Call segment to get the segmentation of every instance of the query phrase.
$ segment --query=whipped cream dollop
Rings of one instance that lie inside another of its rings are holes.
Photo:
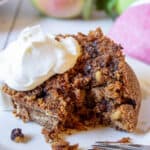
[[[26,91],[31,90],[38,86],[48,79],[49,78],[56,74],[61,74],[72,68],[75,64],[80,54],[80,47],[77,41],[72,37],[67,37],[60,39],[60,41],[55,40],[55,36],[46,34],[43,33],[40,26],[32,26],[34,27],[27,28],[22,31],[17,40],[9,44],[7,48],[1,52],[0,53],[0,82],[8,85],[9,87],[18,91]]]

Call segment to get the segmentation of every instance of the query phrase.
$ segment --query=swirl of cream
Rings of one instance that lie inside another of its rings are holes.
[[[7,84],[9,87],[18,91],[26,91],[31,90],[38,86],[51,77],[56,74],[61,74],[72,68],[75,64],[80,54],[80,47],[78,43],[74,38],[70,37],[63,38],[59,41],[55,40],[55,36],[51,35],[47,35],[43,33],[40,26],[35,26],[33,27],[24,29],[19,36],[17,40],[9,44],[7,48],[4,51],[0,52],[0,81],[3,83]]]

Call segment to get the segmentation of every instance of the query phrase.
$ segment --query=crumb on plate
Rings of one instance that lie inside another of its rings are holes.
[[[66,141],[65,141],[61,140],[63,141],[54,142],[52,145],[52,150],[78,150],[78,144],[70,145],[70,143]]]
[[[133,140],[129,137],[125,137],[121,138],[121,139],[116,142],[118,143],[131,143],[131,140]]]
[[[17,143],[25,143],[27,141],[26,138],[22,132],[22,129],[18,128],[16,128],[12,130],[11,135],[11,140],[15,141]]]

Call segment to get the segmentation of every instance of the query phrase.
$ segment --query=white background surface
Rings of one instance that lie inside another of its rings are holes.
[[[100,26],[106,34],[109,30],[113,23],[111,19],[106,17],[104,14],[95,14],[93,19],[89,21],[83,21],[79,19],[73,20],[61,20],[49,18],[41,17],[39,16],[37,11],[31,6],[29,0],[10,0],[9,2],[0,7],[0,49],[4,48],[8,43],[16,38],[18,34],[24,27],[33,25],[37,24],[41,24],[45,32],[58,33],[75,33],[79,31],[86,33],[90,30]],[[136,61],[132,59],[128,59],[129,64],[133,67],[139,79],[142,86],[142,90],[145,95],[143,99],[139,119],[138,128],[136,133],[128,133],[117,131],[113,129],[109,128],[102,128],[94,129],[90,131],[82,132],[76,134],[68,137],[68,140],[72,143],[79,143],[81,148],[86,149],[96,141],[111,140],[115,141],[123,137],[128,137],[128,136],[132,138],[134,143],[145,144],[150,144],[150,134],[149,130],[150,126],[150,121],[149,117],[150,111],[150,83],[149,79],[150,73],[150,67]],[[13,117],[12,113],[8,111],[0,111],[0,150],[34,150],[32,149],[41,150],[49,150],[50,148],[49,144],[45,143],[44,137],[41,134],[41,128],[38,124],[30,123],[24,124],[21,120],[17,120],[17,119]],[[10,140],[10,134],[12,129],[17,127],[22,128],[23,132],[32,139],[26,144],[16,144]]]

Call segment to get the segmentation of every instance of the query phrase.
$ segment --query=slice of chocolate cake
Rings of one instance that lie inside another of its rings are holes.
[[[46,129],[42,131],[47,137],[52,138],[58,133],[69,128],[74,129],[78,129],[83,126],[109,125],[119,129],[131,132],[135,129],[137,122],[139,109],[141,101],[141,94],[139,84],[133,71],[126,62],[123,54],[122,53],[122,47],[103,35],[102,31],[99,28],[94,31],[92,31],[87,35],[80,33],[76,35],[58,35],[55,39],[59,41],[61,38],[72,37],[77,40],[81,48],[81,53],[74,67],[62,74],[57,74],[53,76],[39,86],[32,90],[28,91],[17,91],[10,88],[6,85],[2,88],[4,92],[11,96],[13,102],[15,114],[25,121],[34,121],[42,125]]]

